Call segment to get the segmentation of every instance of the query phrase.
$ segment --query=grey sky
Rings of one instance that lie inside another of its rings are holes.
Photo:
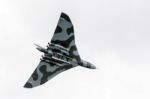
[[[150,97],[150,59],[150,9],[150,0],[60,0],[10,0],[0,0],[0,71],[0,99],[42,99],[46,98],[59,99],[83,99],[81,98],[90,99],[149,99]],[[94,70],[90,70],[85,68],[79,67],[70,70],[60,74],[45,84],[41,86],[31,89],[26,89],[22,87],[38,64],[42,53],[38,52],[33,44],[36,43],[44,47],[45,47],[50,40],[53,34],[61,12],[67,13],[70,17],[74,25],[76,41],[77,46],[80,54],[83,59],[87,60],[96,65],[100,69]]]

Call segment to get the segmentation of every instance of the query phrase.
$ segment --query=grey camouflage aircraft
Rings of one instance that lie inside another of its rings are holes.
[[[76,47],[74,34],[74,30],[73,25],[70,19],[65,13],[61,13],[57,26],[51,41],[48,45],[46,49],[36,44],[35,45],[37,46],[37,50],[38,50],[44,53],[44,54],[40,60],[40,62],[39,64],[29,79],[24,86],[24,87],[28,88],[32,88],[43,84],[58,74],[66,70],[70,69],[79,65],[84,67],[92,69],[96,69],[96,67],[89,62],[82,60],[79,55],[78,51]]]

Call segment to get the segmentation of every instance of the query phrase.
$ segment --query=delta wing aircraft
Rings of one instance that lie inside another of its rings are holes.
[[[44,54],[40,60],[40,62],[39,64],[33,73],[24,86],[24,87],[28,88],[32,88],[43,84],[58,74],[66,70],[70,69],[79,65],[88,68],[93,69],[97,68],[94,65],[89,62],[86,61],[81,59],[79,54],[75,43],[74,30],[73,25],[69,17],[69,16],[64,13],[61,13],[56,29],[50,43],[48,43],[47,48],[44,48],[36,44],[35,45],[37,46],[37,50],[38,50],[44,53]]]

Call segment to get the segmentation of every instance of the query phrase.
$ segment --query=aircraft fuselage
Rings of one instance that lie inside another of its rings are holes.
[[[48,59],[54,59],[60,61],[70,63],[68,62],[72,60],[72,58],[68,56],[67,55],[67,51],[66,50],[68,49],[65,49],[59,46],[51,45],[49,43],[49,49],[46,49],[36,44],[34,44],[38,47],[36,49],[44,53],[45,55],[44,54],[43,59],[44,57]],[[53,52],[53,50],[58,50],[55,52]]]

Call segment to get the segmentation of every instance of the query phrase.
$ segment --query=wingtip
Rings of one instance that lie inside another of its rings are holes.
[[[62,14],[66,15],[68,15],[64,12],[61,12],[61,15],[64,15]]]
[[[70,18],[69,17],[66,13],[62,12],[61,11],[61,16],[59,16],[65,19],[70,22],[71,22]]]
[[[27,83],[22,87],[27,88],[33,88],[33,86],[29,83]]]

